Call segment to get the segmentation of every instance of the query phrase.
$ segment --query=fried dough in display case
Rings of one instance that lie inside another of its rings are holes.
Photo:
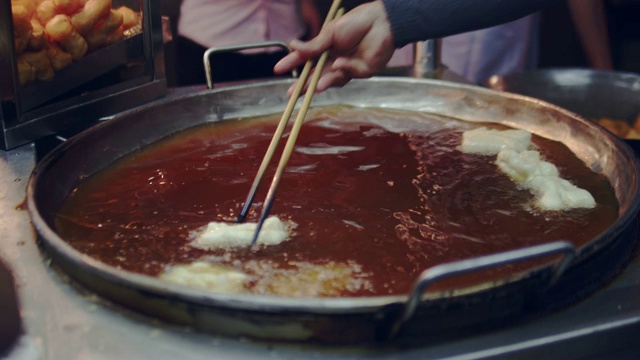
[[[85,128],[102,118],[164,96],[166,85],[162,56],[162,21],[158,2],[147,0],[0,0],[0,96],[2,100],[0,119],[3,124],[3,137],[0,146],[5,150],[37,140],[44,137]]]

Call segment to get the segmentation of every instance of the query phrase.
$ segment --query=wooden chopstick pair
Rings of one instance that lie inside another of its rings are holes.
[[[328,51],[324,51],[315,64],[315,70],[312,76],[303,101],[280,159],[265,200],[263,207],[251,244],[255,244],[264,223],[269,213],[275,199],[276,190],[297,139],[301,127],[311,102],[328,56]],[[239,224],[245,221],[263,176],[271,160],[284,131],[311,71],[314,67],[314,60],[307,60],[285,109],[253,182],[238,219]],[[344,13],[344,9],[340,7],[341,0],[333,0],[331,7],[323,24],[323,29],[332,20],[338,18]]]

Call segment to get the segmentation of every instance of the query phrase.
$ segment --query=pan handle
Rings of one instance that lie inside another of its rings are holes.
[[[208,48],[203,55],[203,60],[208,89],[213,89],[214,85],[213,80],[211,62],[211,56],[216,53],[231,52],[235,52],[243,50],[263,48],[274,47],[280,47],[290,53],[291,50],[287,43],[280,41],[270,41],[266,42],[250,43],[245,44],[217,47]],[[292,77],[297,78],[299,74],[295,68],[292,72]]]
[[[418,306],[422,295],[428,287],[440,280],[458,275],[489,268],[499,266],[556,254],[562,254],[563,258],[556,266],[553,274],[549,282],[549,286],[553,285],[566,269],[574,258],[576,254],[576,250],[573,245],[565,241],[558,241],[556,242],[485,256],[435,266],[423,271],[416,281],[408,297],[401,315],[393,324],[389,333],[389,338],[394,338],[400,331],[403,326],[414,314]]]

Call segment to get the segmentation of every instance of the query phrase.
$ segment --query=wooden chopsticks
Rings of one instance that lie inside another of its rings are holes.
[[[276,190],[297,139],[301,127],[311,102],[329,52],[326,51],[321,54],[316,64],[312,59],[307,61],[292,93],[260,166],[243,207],[238,217],[238,222],[243,222],[247,216],[263,176],[273,156],[279,141],[290,118],[300,95],[315,64],[315,70],[312,76],[303,101],[280,159],[265,200],[262,211],[252,241],[252,246],[256,242],[263,224],[267,217],[275,199]],[[331,7],[324,22],[323,27],[335,18],[341,17],[345,10],[340,7],[341,0],[333,0]]]

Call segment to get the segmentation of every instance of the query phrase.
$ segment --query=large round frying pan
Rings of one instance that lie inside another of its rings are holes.
[[[157,102],[119,115],[74,137],[51,152],[37,164],[28,186],[28,207],[43,248],[56,266],[81,285],[114,302],[154,317],[213,333],[273,340],[354,343],[385,341],[396,338],[422,342],[462,334],[512,319],[521,319],[570,302],[595,290],[620,270],[636,242],[637,216],[640,207],[638,162],[629,147],[600,128],[570,112],[539,100],[477,87],[439,81],[404,78],[375,78],[352,82],[344,88],[330,90],[314,97],[314,106],[342,104],[363,107],[378,107],[430,112],[469,121],[495,122],[529,131],[565,144],[594,171],[606,175],[613,187],[620,206],[619,217],[606,231],[577,249],[562,241],[437,266],[427,270],[416,281],[413,291],[406,295],[356,298],[330,298],[302,299],[212,292],[190,288],[110,267],[76,251],[57,234],[53,225],[53,215],[77,184],[122,157],[172,134],[203,123],[282,112],[287,100],[285,93],[291,82],[284,80],[225,88]],[[536,263],[526,271],[460,288],[441,291],[429,290],[430,286],[447,278],[492,267],[524,261]]]

